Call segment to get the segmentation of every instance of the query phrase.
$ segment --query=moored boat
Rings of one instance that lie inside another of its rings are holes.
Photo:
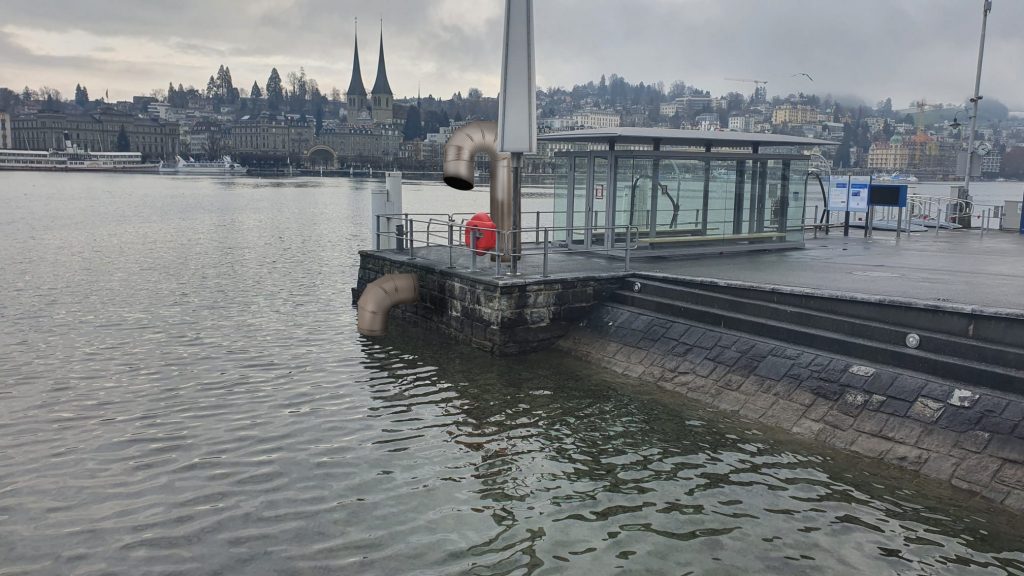
[[[224,156],[218,160],[212,161],[195,161],[191,159],[186,160],[177,155],[175,166],[161,165],[160,170],[163,173],[172,173],[182,175],[244,175],[248,172],[245,167],[231,160],[230,156]]]
[[[50,149],[46,151],[30,150],[0,150],[0,169],[7,170],[70,171],[142,172],[157,172],[161,164],[156,163],[143,163],[141,152],[96,152],[84,150],[73,144],[65,135],[65,148],[61,150]]]

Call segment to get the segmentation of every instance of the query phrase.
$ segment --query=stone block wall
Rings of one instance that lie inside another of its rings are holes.
[[[353,293],[354,302],[370,282],[384,275],[394,273],[413,273],[418,275],[420,294],[419,303],[392,308],[391,318],[431,331],[438,331],[453,339],[498,355],[510,355],[539,350],[549,347],[562,338],[575,323],[589,316],[596,303],[603,301],[618,283],[618,278],[575,278],[571,280],[559,280],[519,282],[498,282],[490,278],[474,277],[440,267],[434,263],[385,256],[378,253],[362,252],[358,283]]]
[[[557,345],[573,354],[621,373],[670,389],[707,404],[853,452],[899,465],[979,494],[1019,512],[1024,512],[1024,397],[971,388],[734,333],[649,314],[610,303],[598,306],[589,318],[577,326]]]

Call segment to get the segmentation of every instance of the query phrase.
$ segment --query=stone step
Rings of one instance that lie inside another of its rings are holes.
[[[980,386],[1014,392],[1024,389],[1024,372],[937,354],[887,344],[825,330],[689,303],[681,303],[677,300],[624,290],[618,290],[612,294],[612,302],[684,320],[726,329],[864,360],[869,363],[886,365]]]
[[[871,321],[883,318],[886,323],[916,332],[942,333],[975,341],[987,342],[1018,349],[1024,346],[1024,317],[981,310],[961,311],[940,303],[916,302],[872,296],[816,294],[809,290],[795,289],[770,289],[731,283],[680,279],[664,283],[674,287],[694,289],[729,296],[833,314],[845,318],[854,318]],[[651,280],[639,279],[643,283]]]
[[[920,339],[918,351],[931,353],[1014,370],[1024,367],[1024,349],[970,339],[950,334],[894,325],[885,316],[885,321],[859,319],[790,305],[775,304],[765,300],[751,299],[707,290],[689,285],[678,285],[653,281],[634,280],[624,283],[624,288],[630,289],[639,281],[645,294],[741,314],[818,329],[898,347],[906,346],[906,338],[909,333],[916,333]]]

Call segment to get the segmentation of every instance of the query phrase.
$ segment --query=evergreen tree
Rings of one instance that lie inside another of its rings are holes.
[[[276,112],[280,111],[281,106],[284,101],[284,96],[281,78],[279,73],[276,68],[273,68],[269,77],[265,85],[265,91],[269,110]]]
[[[419,108],[418,106],[413,106],[408,109],[403,132],[403,139],[406,141],[412,141],[421,137],[422,127]]]
[[[222,97],[225,97],[227,93],[226,88],[226,74],[224,65],[220,65],[216,74],[215,81],[215,89],[216,93]]]
[[[887,141],[893,137],[895,133],[895,130],[888,120],[886,120],[883,125],[881,130],[882,134]]]
[[[230,69],[229,67],[224,67],[224,71],[222,85],[221,87],[223,95],[227,102],[233,104],[238,101],[238,93],[233,85]]]
[[[844,132],[842,140],[836,152],[834,163],[835,167],[840,168],[848,168],[851,162],[850,149],[853,143],[853,127],[848,123],[844,123]]]
[[[254,81],[250,91],[250,99],[259,99],[263,97],[263,94],[257,82],[258,81]]]
[[[116,143],[116,150],[119,152],[130,152],[131,148],[130,141],[128,136],[124,125],[121,125],[117,136]]]
[[[89,99],[88,93],[86,88],[80,85],[76,85],[75,94],[74,100],[77,105],[83,108],[87,106],[90,100]]]
[[[54,98],[51,94],[47,94],[43,103],[40,109],[45,112],[59,112],[60,108],[59,101]]]
[[[324,110],[322,102],[319,99],[314,102],[314,111],[315,133],[318,137],[320,135],[323,129],[324,114]]]
[[[12,112],[20,100],[20,96],[15,91],[0,86],[0,111],[5,111]]]
[[[205,94],[206,98],[210,99],[214,98],[217,94],[217,84],[213,76],[211,75],[208,81]]]

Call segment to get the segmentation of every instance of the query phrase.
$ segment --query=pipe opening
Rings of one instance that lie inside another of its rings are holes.
[[[445,184],[453,188],[460,190],[471,190],[475,187],[473,183],[457,176],[445,176],[444,179]]]

